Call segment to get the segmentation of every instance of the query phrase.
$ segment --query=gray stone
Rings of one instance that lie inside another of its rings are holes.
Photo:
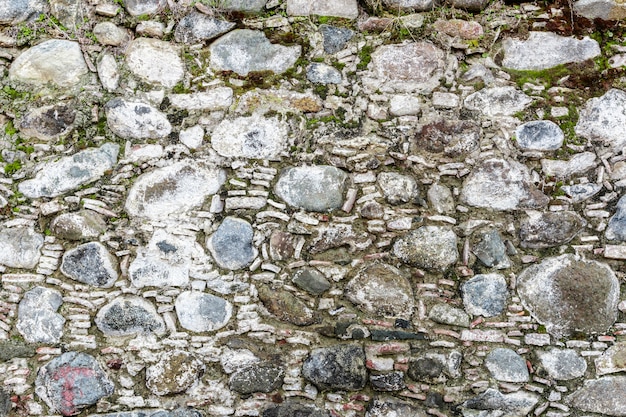
[[[117,62],[115,58],[112,54],[108,53],[103,53],[97,63],[97,68],[98,76],[102,85],[107,91],[111,92],[117,89],[119,86],[120,73],[118,67]]]
[[[182,407],[172,410],[163,410],[155,412],[149,416],[151,417],[203,417],[203,414],[199,411],[190,408]]]
[[[446,3],[453,7],[470,11],[477,12],[481,11],[486,8],[490,1],[491,0],[446,0]]]
[[[382,391],[387,392],[400,391],[406,387],[404,380],[404,373],[400,371],[395,371],[389,373],[377,375],[370,375],[369,380],[372,387],[375,391]]]
[[[62,315],[56,312],[63,303],[61,292],[43,287],[35,287],[24,294],[24,296],[20,302],[18,308],[18,318],[16,326],[17,329],[27,342],[34,343],[59,343],[63,333],[63,327],[66,320]]]
[[[41,255],[40,251],[44,242],[44,237],[40,234],[29,228],[3,228],[0,232],[0,264],[12,268],[33,269],[39,261]]]
[[[83,18],[90,12],[87,4],[73,0],[49,0],[50,8],[50,14],[57,19],[64,26],[71,30],[76,27],[84,23]]]
[[[50,408],[50,412],[54,413],[58,412],[66,416],[78,414],[81,409],[92,405],[102,398],[112,395],[114,391],[114,385],[93,356],[83,353],[71,351],[58,356],[39,369],[35,383],[35,391],[39,397],[43,399]]]
[[[490,274],[479,274],[464,283],[461,288],[465,310],[471,315],[476,316],[481,315],[485,317],[492,317],[501,314],[505,309],[508,296],[507,283],[504,277],[499,274],[494,273]]]
[[[412,380],[430,383],[434,383],[438,381],[438,379],[443,373],[446,367],[446,358],[444,355],[436,353],[429,353],[410,361],[409,360],[407,374]]]
[[[390,265],[382,263],[376,263],[366,266],[357,271],[354,277],[346,285],[344,293],[347,298],[365,312],[384,317],[399,317],[409,320],[413,312],[415,303],[411,284],[398,269]]]
[[[26,50],[13,61],[9,71],[9,80],[21,82],[35,86],[43,86],[49,83],[62,89],[69,89],[81,84],[84,77],[89,71],[78,43],[66,40],[52,39],[43,42]]]
[[[308,357],[304,361],[302,369],[302,376],[322,390],[342,390],[353,391],[363,389],[367,382],[367,369],[365,365],[365,354],[363,349],[360,345],[346,344],[341,344],[323,348],[313,349]]]
[[[467,109],[478,112],[484,116],[488,117],[509,116],[526,109],[533,101],[530,97],[514,87],[509,86],[503,87],[492,87],[484,88],[466,97],[464,101],[464,105]]]
[[[157,312],[153,304],[142,297],[130,296],[122,296],[114,299],[101,308],[98,312],[95,318],[95,322],[99,330],[103,332],[106,336],[125,336],[150,333],[161,334],[165,333],[165,326],[163,320]]]
[[[209,294],[196,291],[189,291],[181,293],[176,299],[175,304],[176,313],[180,324],[185,329],[195,332],[205,332],[217,330],[225,326],[232,316],[232,306],[230,302],[221,298]]]
[[[90,210],[81,210],[77,212],[64,213],[54,218],[51,222],[49,227],[53,234],[62,239],[71,240],[95,239],[107,231],[107,225],[102,216]]]
[[[12,407],[11,396],[4,389],[0,389],[0,417],[8,417]]]
[[[413,177],[392,172],[381,172],[377,178],[377,182],[382,191],[384,196],[389,203],[395,205],[412,202],[418,197],[419,193],[417,183]]]
[[[119,145],[111,143],[107,143],[97,148],[92,148],[81,151],[71,156],[53,159],[37,165],[35,178],[23,181],[18,185],[18,189],[27,197],[33,199],[44,197],[55,197],[97,180],[103,176],[107,171],[111,170],[117,161]]]
[[[226,217],[216,231],[208,238],[206,243],[208,248],[216,262],[222,268],[233,270],[237,270],[242,269],[250,265],[258,253],[257,249],[253,246],[253,236],[254,232],[251,225],[247,221],[233,217]]]
[[[187,212],[202,205],[207,197],[216,193],[224,182],[226,176],[223,170],[205,166],[190,160],[183,160],[166,167],[157,169],[142,175],[136,179],[128,194],[125,206],[127,213],[132,216],[158,219],[167,217],[171,214],[179,214]]]
[[[384,5],[391,11],[395,12],[400,11],[408,12],[413,11],[419,12],[431,10],[433,7],[433,0],[383,0]]]
[[[440,120],[423,125],[415,137],[413,146],[414,152],[423,152],[424,150],[431,153],[440,154],[454,158],[467,155],[479,149],[480,141],[483,135],[480,126],[475,122],[468,120],[457,121],[455,120]]]
[[[541,164],[544,175],[552,177],[562,178],[566,178],[583,173],[595,167],[596,156],[594,152],[583,152],[575,155],[567,161],[561,160],[554,160],[542,159]]]
[[[301,300],[290,292],[280,289],[273,289],[265,285],[257,285],[258,297],[268,311],[282,321],[301,326],[311,325],[320,321],[318,315]]]
[[[564,133],[556,123],[548,120],[538,120],[521,124],[516,130],[517,145],[524,150],[550,151],[560,149],[563,144],[564,138]]]
[[[322,34],[324,51],[329,54],[333,54],[340,51],[345,48],[346,44],[351,40],[355,32],[347,28],[338,27],[322,24],[318,27]]]
[[[132,41],[126,50],[126,63],[131,72],[142,80],[159,87],[172,88],[182,80],[184,75],[185,69],[184,65],[177,49],[169,43],[156,39],[142,37]]]
[[[567,397],[566,401],[572,406],[584,412],[598,413],[607,416],[626,416],[626,376],[616,376],[614,377],[604,377],[594,380],[589,380],[585,381],[584,386]]]
[[[444,52],[431,43],[422,41],[403,44],[396,44],[380,46],[371,54],[371,67],[376,77],[380,80],[389,80],[393,88],[404,90],[426,90],[434,88],[441,77],[444,66]]]
[[[72,130],[76,115],[76,111],[70,106],[66,104],[58,104],[36,108],[31,110],[20,120],[19,125],[20,134],[26,137],[36,138],[41,140],[48,141],[56,140],[69,134]]]
[[[211,133],[211,145],[218,154],[227,157],[259,159],[274,159],[280,156],[287,148],[289,130],[287,124],[276,118],[266,118],[257,114],[250,117],[240,117],[233,120],[224,119]]]
[[[293,274],[292,281],[295,285],[313,295],[320,295],[329,289],[330,289],[331,285],[327,278],[320,272],[312,268],[300,268]]]
[[[35,345],[26,341],[22,340],[12,339],[7,340],[0,340],[0,361],[4,362],[8,362],[15,358],[33,358],[36,354],[36,350]],[[19,312],[18,313],[18,319],[19,317]]]
[[[311,82],[315,84],[342,84],[342,77],[341,72],[336,69],[332,66],[321,63],[312,63],[307,66],[306,71],[307,79]]]
[[[462,327],[469,327],[470,323],[470,319],[468,314],[464,310],[450,306],[449,304],[436,304],[431,309],[428,316],[429,319],[437,323],[445,324]]]
[[[330,211],[342,207],[344,190],[347,180],[347,174],[334,166],[321,166],[309,166],[291,167],[282,171],[274,189],[277,196],[293,207],[300,208],[311,211],[322,212]]]
[[[155,14],[165,8],[167,4],[167,0],[125,0],[124,3],[126,9],[128,13],[132,16],[150,15]]]
[[[595,359],[595,371],[597,376],[626,371],[626,342],[618,342],[602,353],[603,354]],[[585,363],[585,370],[586,368],[586,361]]]
[[[4,24],[15,25],[24,21],[34,14],[43,10],[44,3],[39,0],[10,0],[0,3],[0,24]]]
[[[363,250],[371,245],[372,241],[371,237],[367,232],[355,230],[353,226],[349,224],[331,224],[327,226],[320,226],[317,230],[316,236],[312,241],[309,247],[309,253],[314,254],[326,251],[330,249],[339,248],[349,246],[351,252],[359,250]]]
[[[108,252],[105,246],[98,242],[90,242],[79,246],[66,252],[63,256],[60,270],[66,276],[76,281],[97,287],[105,288],[109,288],[113,286],[118,277],[117,269],[118,265],[117,258]]]
[[[105,21],[106,22],[101,22],[95,25],[93,29],[93,33],[100,44],[114,46],[119,46],[126,42],[130,41],[130,36],[127,30],[123,28],[118,26],[111,22]]]
[[[524,391],[515,392],[508,394],[504,394],[490,387],[486,391],[462,403],[461,410],[464,417],[525,417],[529,415],[531,411],[539,401],[539,397],[535,394]]]
[[[579,112],[579,118],[575,128],[575,133],[580,136],[589,140],[606,144],[610,146],[616,151],[620,152],[626,144],[626,137],[623,133],[623,127],[626,123],[626,92],[616,89],[611,89],[601,97],[591,98]]]
[[[233,101],[233,90],[228,87],[218,87],[205,91],[187,94],[172,94],[168,95],[171,104],[174,108],[188,110],[201,110],[206,111],[225,110],[230,107]]]
[[[401,261],[410,265],[431,270],[437,270],[442,271],[455,264],[458,260],[457,237],[453,231],[446,227],[432,226],[423,226],[407,234],[396,241],[392,249],[394,256],[398,257]]]
[[[268,0],[221,0],[219,4],[220,8],[226,10],[238,11],[249,12],[260,12],[265,6]]]
[[[530,32],[527,39],[523,40],[508,38],[503,41],[504,53],[503,66],[515,70],[544,70],[564,64],[582,62],[599,56],[601,52],[597,41],[586,37],[580,40],[572,37],[563,37],[551,32]]]
[[[204,371],[204,364],[190,353],[182,350],[176,350],[163,352],[158,362],[146,368],[146,387],[154,394],[161,396],[180,393],[184,392],[192,386],[197,381]]]
[[[174,35],[175,41],[190,44],[211,40],[233,29],[237,25],[233,22],[230,22],[196,12],[192,12],[181,19],[176,28]]]
[[[585,375],[587,368],[587,363],[585,359],[578,354],[578,352],[572,349],[561,349],[553,348],[548,351],[539,351],[536,353],[541,363],[542,367],[546,370],[550,377],[556,380],[569,380],[579,378]]]
[[[594,196],[601,191],[603,185],[594,183],[586,183],[584,184],[577,184],[569,186],[562,186],[561,189],[572,199],[572,203],[576,204],[584,201]]]
[[[429,188],[427,192],[427,197],[428,201],[432,207],[437,213],[442,214],[453,214],[455,211],[455,202],[452,193],[448,187],[444,185],[437,183],[433,183]]]
[[[301,54],[301,46],[284,46],[270,43],[263,32],[245,29],[237,29],[221,37],[210,45],[210,67],[218,71],[233,71],[242,76],[247,76],[249,72],[258,71],[272,71],[277,74],[281,74],[293,66]]]
[[[604,20],[623,20],[626,16],[626,7],[621,3],[611,0],[580,0],[573,3],[573,9],[576,14],[590,20],[593,20],[598,18]]]
[[[460,199],[470,206],[486,208],[497,210],[509,210],[531,208],[540,208],[546,206],[550,199],[536,188],[531,182],[529,170],[525,165],[513,160],[498,159],[494,158],[484,161],[476,167],[464,182]]]
[[[281,387],[283,383],[285,373],[283,369],[271,363],[262,363],[249,366],[234,372],[229,381],[229,385],[230,389],[244,395],[248,395],[257,392],[269,393]]]
[[[368,405],[367,411],[364,417],[427,417],[425,410],[424,410],[412,403],[398,399],[394,397],[376,397]]]
[[[622,196],[618,201],[615,213],[610,219],[605,233],[605,237],[609,240],[626,241],[626,196]]]
[[[326,411],[318,408],[313,405],[309,405],[301,404],[292,400],[288,400],[288,401],[279,405],[272,405],[263,411],[261,415],[263,417],[292,417],[296,416],[301,417],[330,417],[330,414]]]
[[[572,255],[563,255],[558,257],[546,258],[539,264],[528,267],[517,278],[517,291],[523,305],[539,323],[544,325],[550,334],[558,338],[580,332],[584,334],[603,333],[614,323],[617,317],[617,305],[619,297],[619,283],[614,273],[608,265],[594,261],[582,260]]]
[[[523,218],[520,224],[519,234],[522,247],[536,249],[557,246],[567,243],[580,233],[586,225],[586,221],[580,216],[574,212],[567,211],[557,212],[549,212],[527,211],[527,217]]]
[[[499,381],[515,383],[521,383],[529,381],[529,374],[525,359],[523,358],[514,351],[506,348],[496,348],[489,353],[485,359],[484,364],[491,374],[493,378]]]
[[[500,235],[497,230],[493,229],[479,235],[479,242],[473,247],[472,251],[482,264],[490,268],[503,269],[509,268],[511,266],[511,262],[506,252],[506,247]]]
[[[320,0],[312,2],[307,0],[287,0],[287,13],[291,16],[308,16],[313,15],[338,17],[350,19],[356,19],[358,15],[358,6],[356,0]]]

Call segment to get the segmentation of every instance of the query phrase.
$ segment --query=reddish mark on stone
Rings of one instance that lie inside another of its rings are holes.
[[[90,378],[95,377],[95,371],[91,369],[82,367],[75,367],[67,365],[58,368],[53,372],[51,374],[51,379],[55,381],[61,381],[62,385],[60,411],[64,416],[69,416],[77,413],[77,409],[75,404],[76,398],[81,399],[84,395],[82,391],[76,388],[76,382],[78,378]]]
[[[114,358],[116,359],[112,359],[108,360],[106,364],[108,368],[115,370],[119,370],[122,366],[123,362],[122,359],[118,358]]]
[[[484,321],[482,317],[478,317],[477,319],[470,323],[470,329],[472,329],[476,327],[476,326],[480,324]]]
[[[526,360],[526,363],[529,373],[532,374],[534,373],[534,370],[532,364],[529,360]]]
[[[346,410],[364,411],[364,406],[360,404],[351,403],[347,403],[343,405],[343,409]]]
[[[371,398],[370,397],[370,396],[363,394],[357,394],[350,397],[350,401],[360,401],[369,402]]]

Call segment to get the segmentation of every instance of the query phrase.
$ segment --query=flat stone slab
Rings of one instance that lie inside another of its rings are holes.
[[[24,294],[24,296],[20,302],[18,308],[18,318],[16,326],[17,329],[27,342],[34,343],[59,343],[63,333],[63,327],[66,321],[62,315],[56,312],[63,303],[61,293],[55,290],[43,287],[35,287]]]
[[[172,88],[182,80],[185,72],[185,68],[181,58],[180,58],[178,50],[169,43],[156,39],[141,37],[131,42],[126,51],[126,63],[131,72],[142,80],[151,84],[167,88]]]
[[[374,51],[371,55],[371,68],[378,78],[383,79],[388,79],[392,81],[420,83],[425,83],[429,81],[434,77],[438,77],[437,70],[444,68],[444,52],[433,44],[429,42],[414,42],[406,44],[397,44],[381,46]]]
[[[34,109],[30,111],[20,120],[19,125],[20,134],[29,137],[35,138],[46,141],[51,141],[67,135],[72,131],[76,115],[76,111],[71,106],[64,104],[57,104],[55,105],[45,106]]]
[[[171,104],[174,108],[188,110],[201,110],[206,111],[225,110],[233,103],[233,90],[228,87],[218,87],[206,91],[187,94],[172,94],[168,95]]]
[[[276,44],[272,44],[263,32],[245,29],[237,29],[221,37],[210,45],[210,67],[217,71],[233,71],[242,76],[247,76],[249,72],[258,71],[271,71],[277,74],[281,74],[293,66],[301,54],[301,46],[284,46]]]
[[[291,16],[308,16],[313,15],[339,17],[349,19],[356,19],[358,16],[358,6],[356,0],[320,0],[316,1],[300,0],[287,0],[287,14]]]
[[[488,208],[502,211],[529,208],[541,208],[548,204],[549,198],[538,190],[531,182],[530,173],[527,167],[514,160],[498,159],[494,158],[484,161],[477,166],[464,182],[460,199],[470,206]]]
[[[61,214],[53,219],[50,224],[50,230],[58,237],[62,239],[73,240],[96,239],[107,230],[107,225],[102,216],[90,210],[82,210],[75,212],[70,212]]]
[[[537,351],[537,355],[543,368],[547,371],[550,376],[556,380],[571,380],[584,376],[587,369],[587,362],[576,350],[570,349],[561,349],[553,348],[547,351]]]
[[[127,101],[121,98],[115,98],[106,104],[105,109],[107,121],[107,125],[112,132],[124,139],[154,139],[165,138],[171,133],[172,127],[165,114],[161,112],[156,108],[148,104],[134,101]]]
[[[200,13],[196,12],[191,12],[179,21],[173,36],[177,42],[186,43],[190,44],[200,42],[207,41],[217,37],[233,29],[237,25],[233,22],[230,22]]]
[[[528,382],[529,378],[529,374],[525,359],[523,358],[514,351],[506,348],[496,348],[489,353],[485,359],[484,365],[489,371],[494,379],[505,382],[518,383]]]
[[[231,318],[233,308],[230,302],[219,297],[206,293],[195,291],[187,291],[182,293],[176,298],[175,305],[176,314],[182,327],[193,332],[205,332],[217,330],[225,326]]]
[[[114,385],[95,358],[88,354],[70,351],[55,358],[39,369],[35,383],[37,395],[45,401],[52,413],[58,412],[66,416],[78,414],[80,410],[94,404],[102,398],[112,395],[114,391]]]
[[[320,212],[330,211],[341,207],[343,203],[343,196],[344,190],[347,180],[347,176],[345,172],[333,166],[303,166],[288,168],[282,171],[278,180],[274,188],[276,195],[292,207],[300,208],[311,211]]]
[[[510,116],[527,108],[534,101],[529,96],[516,88],[511,86],[504,87],[487,87],[469,95],[464,101],[464,105],[467,109],[475,111],[487,117],[506,116]]]
[[[117,258],[108,252],[104,245],[98,242],[91,242],[79,246],[66,252],[63,256],[60,270],[66,276],[76,281],[97,287],[104,288],[109,288],[113,286],[118,277],[117,269],[118,265]]]
[[[556,123],[548,120],[538,120],[524,123],[517,127],[516,132],[517,144],[520,149],[526,150],[549,151],[560,149],[564,141],[564,133]]]
[[[41,43],[26,50],[13,61],[9,70],[9,80],[21,82],[35,86],[43,86],[49,83],[65,90],[80,84],[84,77],[89,71],[84,59],[80,46],[77,42],[57,39],[53,39]]]
[[[280,367],[272,363],[262,363],[246,367],[235,372],[231,377],[229,381],[229,385],[230,389],[241,394],[246,395],[252,394],[256,392],[268,393],[274,391],[282,386],[285,374],[284,370]]]
[[[487,390],[473,398],[466,401],[460,406],[464,417],[475,416],[524,417],[529,415],[539,400],[539,396],[535,394],[524,391],[515,392],[508,394],[504,394],[492,388],[488,388]]]
[[[523,218],[520,224],[519,233],[522,247],[535,249],[552,247],[561,245],[569,242],[582,231],[587,223],[583,218],[576,213],[571,211],[555,212],[542,212],[530,210],[526,212],[527,216]]]
[[[576,14],[591,20],[598,18],[604,20],[623,20],[626,16],[626,8],[623,3],[611,0],[580,0],[573,3],[573,9]]]
[[[573,155],[573,157],[568,160],[556,160],[542,159],[541,162],[542,170],[545,175],[560,178],[568,178],[575,175],[581,174],[595,167],[596,165],[596,154],[593,152],[584,152]]]
[[[313,295],[319,295],[330,289],[331,285],[327,278],[322,273],[315,269],[311,268],[300,268],[293,274],[292,281],[295,285]]]
[[[37,166],[35,178],[23,181],[18,185],[18,189],[28,198],[55,197],[101,178],[108,170],[112,169],[117,160],[119,145],[111,143],[107,143],[97,148],[92,148],[81,151],[71,156],[63,157],[59,159],[52,159]]]
[[[596,57],[601,54],[598,42],[588,37],[579,40],[572,37],[563,37],[551,32],[530,32],[528,38],[523,40],[508,38],[503,41],[504,57],[502,64],[505,68],[517,70],[543,70],[570,63],[582,62]]]
[[[584,386],[567,397],[567,402],[573,407],[585,412],[590,412],[610,416],[626,416],[626,376],[613,376],[611,377],[604,377],[594,380],[589,380],[585,381]]]
[[[13,268],[33,269],[39,261],[41,255],[40,251],[44,242],[44,237],[30,228],[3,228],[0,232],[0,264]]]
[[[453,307],[448,304],[436,304],[431,309],[428,316],[430,319],[437,323],[445,324],[462,327],[469,327],[470,323],[470,316],[462,309]]]
[[[144,298],[133,296],[122,296],[114,299],[99,310],[95,318],[95,322],[99,330],[107,336],[125,336],[150,333],[161,334],[165,333],[165,325],[162,318],[157,312],[153,304]]]
[[[506,279],[502,275],[495,273],[490,274],[479,274],[464,283],[461,287],[462,296],[465,309],[468,313],[474,316],[481,315],[485,317],[491,317],[501,314],[505,309],[508,296],[508,289]]]
[[[583,108],[579,112],[579,118],[575,128],[575,133],[580,136],[589,140],[606,144],[610,146],[616,151],[620,151],[626,144],[626,137],[623,133],[623,127],[626,123],[626,92],[618,89],[611,89],[602,96],[589,99]]]
[[[313,349],[310,354],[305,360],[302,367],[302,374],[304,378],[311,382],[319,388],[323,390],[331,389],[353,391],[364,388],[367,381],[367,369],[365,365],[365,354],[362,346],[350,344],[336,345],[324,348]]]
[[[206,244],[214,259],[221,268],[232,270],[238,270],[250,265],[257,255],[259,251],[253,245],[253,237],[254,231],[251,225],[245,220],[233,217],[226,217],[215,232],[207,240]]]
[[[149,218],[153,219],[164,218],[171,214],[178,214],[182,212],[187,212],[202,205],[207,197],[216,193],[224,182],[226,178],[224,171],[219,169],[206,167],[189,160],[185,160],[141,175],[134,183],[128,194],[125,206],[126,211],[132,216]]]
[[[394,256],[398,257],[401,261],[407,264],[430,270],[437,270],[442,271],[455,264],[458,259],[457,236],[452,230],[446,227],[434,226],[423,226],[406,234],[395,242],[392,249]]]
[[[620,292],[619,283],[614,273],[608,265],[599,262],[581,260],[572,255],[562,255],[562,256],[544,259],[541,263],[526,268],[517,278],[517,291],[523,305],[539,323],[545,325],[548,332],[558,338],[580,332],[584,334],[603,333],[614,323],[617,317],[617,305]]]
[[[211,145],[216,152],[222,156],[229,157],[257,159],[275,159],[287,148],[289,130],[287,124],[275,118],[265,118],[258,115],[249,117],[241,117],[231,120],[223,120],[213,131],[211,135]]]

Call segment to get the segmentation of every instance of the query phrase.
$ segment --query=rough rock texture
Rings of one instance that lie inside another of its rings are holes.
[[[304,361],[302,369],[302,375],[322,390],[333,389],[339,389],[352,391],[361,389],[365,386],[367,379],[367,370],[365,366],[365,355],[362,347],[355,345],[337,345],[326,348],[316,349],[312,351],[310,356]]]
[[[256,364],[239,370],[233,373],[229,381],[229,385],[232,390],[244,395],[259,392],[269,393],[282,386],[284,378],[284,370],[270,363]]]
[[[97,242],[91,242],[79,246],[66,252],[63,257],[60,270],[66,276],[76,281],[97,287],[108,288],[113,286],[118,277],[117,269],[118,265],[117,258],[111,255],[103,245]]]
[[[626,415],[626,377],[622,376],[604,377],[594,380],[590,380],[585,382],[584,386],[572,394],[568,397],[569,403],[574,407],[584,412],[600,413],[605,415],[614,416],[622,416]]]
[[[477,275],[463,284],[461,288],[465,310],[472,315],[481,315],[487,317],[495,316],[501,314],[505,308],[508,295],[507,283],[503,275],[493,273],[493,274],[484,274]]]
[[[446,156],[453,157],[465,156],[478,149],[482,132],[480,126],[474,122],[469,120],[458,121],[452,120],[443,120],[425,124],[416,135],[414,147],[415,151],[425,150],[429,152],[438,154],[442,153]]]
[[[76,113],[69,105],[63,104],[44,106],[33,110],[24,115],[19,124],[19,129],[21,134],[26,136],[35,138],[46,141],[54,140],[65,136],[72,131]]]
[[[556,380],[570,380],[584,376],[587,369],[587,363],[584,358],[579,355],[575,350],[569,349],[558,349],[554,348],[546,352],[538,351],[538,356],[543,367],[547,371],[550,376]]]
[[[315,2],[311,2],[304,0],[287,0],[287,13],[292,16],[307,16],[311,15],[330,16],[351,19],[355,19],[358,15],[357,0],[336,1],[328,0],[320,0]]]
[[[302,208],[307,210],[320,212],[329,211],[338,208],[343,204],[343,194],[347,176],[343,171],[337,168],[329,166],[313,166],[307,167],[303,166],[301,167],[293,167],[285,169],[281,174],[274,188],[276,194],[289,205],[298,208]]]
[[[623,342],[618,342],[605,351],[602,355],[594,360],[596,375],[598,376],[626,371],[626,344]]]
[[[21,268],[32,269],[39,261],[41,255],[40,251],[44,242],[44,237],[40,234],[29,228],[4,228],[0,233],[0,264],[14,268]]]
[[[482,89],[468,96],[464,101],[464,105],[467,109],[479,112],[488,117],[503,116],[512,115],[517,112],[522,111],[532,103],[532,99],[522,92],[513,87],[491,87]]]
[[[201,41],[208,41],[222,34],[227,32],[235,27],[235,23],[219,19],[196,12],[192,12],[180,20],[176,28],[174,35],[176,41],[183,43],[195,43]]]
[[[60,292],[44,287],[36,287],[26,293],[20,303],[18,309],[18,319],[16,327],[26,341],[33,343],[58,343],[63,335],[63,326],[66,321],[64,317],[56,312],[62,304],[62,297]]]
[[[517,127],[516,132],[517,143],[520,149],[529,150],[548,151],[560,149],[564,140],[564,133],[556,123],[548,120],[540,120],[524,123]]]
[[[463,410],[463,414],[469,416],[476,415],[480,415],[510,417],[516,417],[527,416],[539,401],[538,395],[522,391],[508,394],[504,394],[494,389],[490,388],[473,398],[466,401],[462,404]],[[481,410],[481,414],[475,414],[474,410]],[[493,410],[492,414],[482,410]]]
[[[523,219],[520,225],[520,238],[522,247],[535,248],[544,248],[561,245],[570,241],[581,231],[586,224],[584,219],[574,212],[549,212],[527,211],[527,217]]]
[[[418,186],[414,178],[400,174],[383,172],[377,176],[378,184],[382,191],[387,201],[392,204],[401,204],[413,201],[419,194]]]
[[[227,157],[239,157],[255,159],[268,159],[277,157],[286,149],[288,138],[288,126],[275,118],[263,118],[256,116],[243,117],[232,120],[224,120],[214,129],[211,135],[211,146],[221,155]]]
[[[399,400],[393,397],[379,397],[374,399],[370,404],[365,415],[368,417],[383,417],[387,416],[406,417],[424,417],[427,415],[425,411],[411,403],[406,401]]]
[[[314,323],[319,322],[319,318],[306,304],[291,293],[284,290],[278,290],[272,289],[266,286],[259,286],[257,289],[259,298],[267,310],[280,320],[299,326],[306,326]]]
[[[615,1],[607,0],[579,0],[574,3],[574,12],[578,15],[588,19],[595,19],[597,18],[605,20],[620,20],[626,18],[626,9],[623,4]]]
[[[207,239],[207,247],[220,267],[231,270],[236,270],[241,269],[249,265],[257,255],[257,251],[252,244],[253,234],[252,226],[244,220],[232,217],[227,217],[221,224],[214,234]]]
[[[116,298],[101,308],[95,318],[95,322],[99,330],[108,336],[125,336],[144,333],[154,333],[159,334],[163,333],[165,329],[164,322],[152,304],[141,297],[126,296]]]
[[[626,140],[622,134],[620,128],[626,121],[626,92],[616,89],[611,89],[601,96],[588,100],[584,108],[580,110],[578,121],[575,128],[576,134],[593,141],[604,143],[616,149],[620,149],[626,144]]]
[[[225,326],[231,318],[232,312],[232,305],[227,301],[219,297],[204,293],[195,291],[188,291],[182,293],[176,298],[175,305],[177,317],[182,327],[188,330],[196,332],[204,332],[216,330]]]
[[[166,137],[171,133],[171,125],[164,114],[151,105],[139,102],[127,101],[117,98],[108,102],[106,106],[107,122],[109,128],[117,135],[125,139],[154,139]]]
[[[204,370],[204,364],[190,353],[180,350],[176,350],[161,357],[158,363],[152,365],[146,369],[146,387],[153,393],[160,396],[183,392],[192,386],[197,380]]]
[[[457,237],[453,231],[447,228],[435,226],[424,226],[407,234],[395,242],[393,249],[393,254],[405,263],[430,270],[444,270],[448,267],[456,263],[459,256],[457,246]]]
[[[87,210],[80,210],[80,211],[69,213],[64,213],[56,217],[51,221],[50,226],[51,231],[57,236],[63,239],[72,240],[92,239],[97,238],[106,231],[107,225],[104,219],[95,212]]]
[[[616,210],[614,215],[609,219],[608,226],[605,232],[605,237],[609,240],[626,241],[626,197],[622,196],[618,201],[616,205]]]
[[[529,374],[525,359],[510,349],[498,348],[490,352],[485,359],[484,364],[490,372],[494,379],[500,381],[518,383],[528,382],[529,378]]]

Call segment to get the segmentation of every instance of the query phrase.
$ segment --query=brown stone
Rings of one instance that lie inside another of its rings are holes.
[[[280,320],[300,326],[307,326],[319,322],[319,318],[303,301],[299,300],[296,296],[289,292],[284,290],[275,290],[265,285],[260,285],[257,287],[258,297],[268,311]]]

